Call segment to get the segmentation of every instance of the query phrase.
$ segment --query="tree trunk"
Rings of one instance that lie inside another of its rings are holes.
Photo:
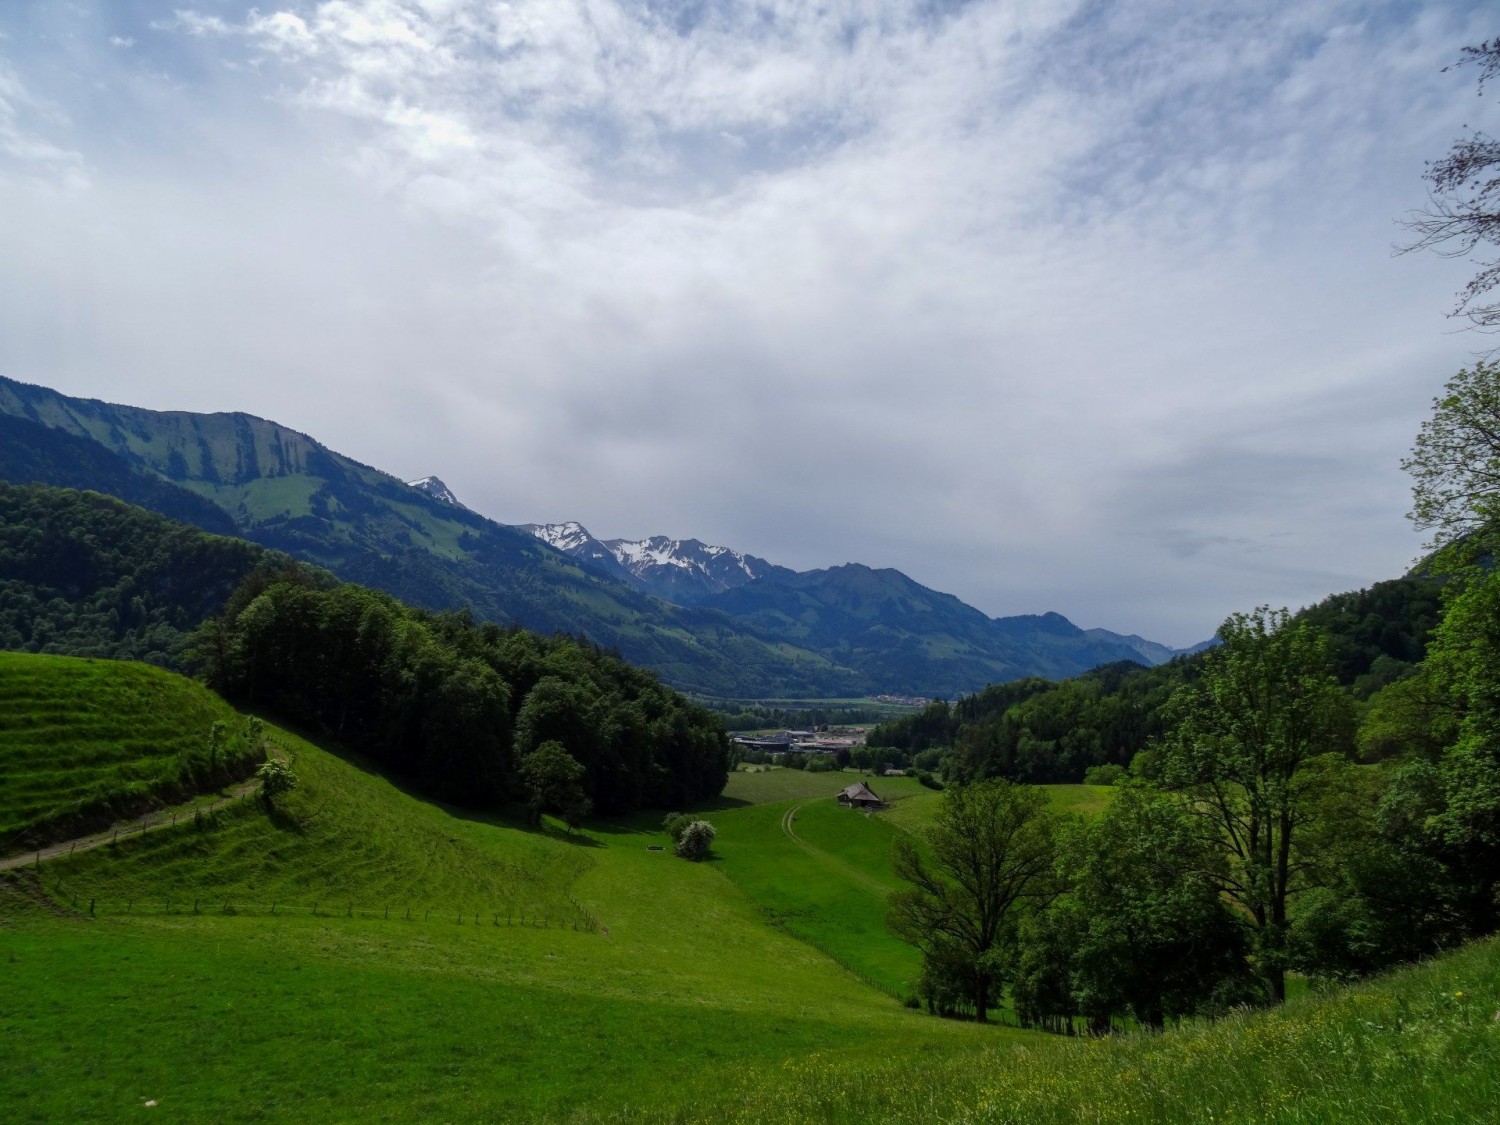
[[[1270,1000],[1274,1005],[1281,1005],[1285,999],[1285,971],[1280,965],[1264,970],[1264,975]]]

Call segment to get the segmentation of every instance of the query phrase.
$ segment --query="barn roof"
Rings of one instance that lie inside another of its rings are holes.
[[[842,795],[850,800],[865,799],[880,801],[879,797],[862,781],[848,786],[842,791]]]

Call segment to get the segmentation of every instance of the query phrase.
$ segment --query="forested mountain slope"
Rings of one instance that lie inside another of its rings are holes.
[[[231,593],[253,569],[286,557],[241,539],[209,534],[108,496],[41,486],[15,486],[0,481],[0,649],[139,660],[169,667],[181,667],[187,638],[202,622],[220,611]]]

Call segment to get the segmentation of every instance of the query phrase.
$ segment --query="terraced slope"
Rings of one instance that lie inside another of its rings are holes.
[[[0,652],[0,854],[22,851],[108,821],[110,817],[135,815],[155,803],[177,800],[247,771],[230,762],[209,763],[209,733],[216,720],[238,728],[239,718],[227,704],[199,684],[144,664]]]

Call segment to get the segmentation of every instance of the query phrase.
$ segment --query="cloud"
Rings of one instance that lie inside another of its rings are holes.
[[[286,0],[266,8],[226,3],[141,25],[101,3],[56,20],[48,47],[0,39],[0,151],[16,136],[58,151],[1,172],[0,354],[6,373],[151,406],[251,410],[309,431],[363,460],[411,477],[436,471],[471,505],[507,521],[580,518],[600,535],[693,534],[802,568],[857,561],[894,566],[997,614],[1059,609],[1078,620],[1184,644],[1205,637],[1228,612],[1266,601],[1300,602],[1397,572],[1415,551],[1397,462],[1440,383],[1474,349],[1440,320],[1463,276],[1452,263],[1389,258],[1393,220],[1418,198],[1422,160],[1442,151],[1472,111],[1472,87],[1439,69],[1484,34],[1485,7],[1323,0],[1313,3],[906,3],[860,0],[820,5],[521,0]],[[78,199],[45,192],[72,168],[92,186]]]

